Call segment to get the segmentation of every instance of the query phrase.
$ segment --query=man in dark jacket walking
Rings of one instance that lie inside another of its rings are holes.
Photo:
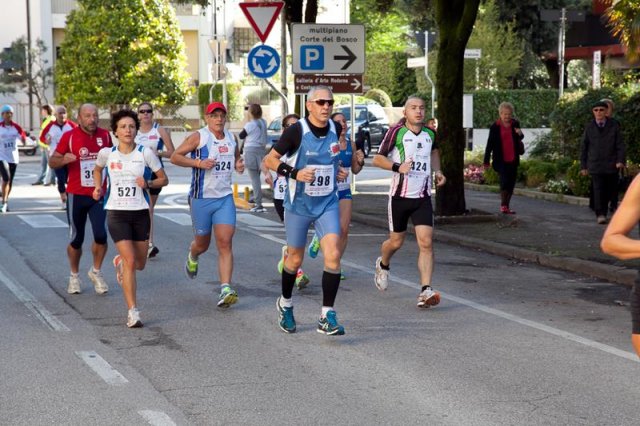
[[[604,101],[598,101],[591,107],[595,119],[587,124],[582,141],[580,158],[581,164],[581,174],[592,176],[594,200],[594,210],[599,224],[607,224],[606,216],[609,202],[617,189],[618,175],[618,170],[624,168],[625,160],[625,147],[619,125],[613,119],[608,119],[606,115],[608,106]]]

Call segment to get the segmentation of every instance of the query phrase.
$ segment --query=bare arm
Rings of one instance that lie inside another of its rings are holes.
[[[58,169],[63,167],[70,163],[76,161],[76,156],[68,151],[64,156],[58,152],[54,152],[49,159],[49,166],[54,169]]]
[[[373,159],[373,166],[381,168],[385,170],[393,171],[394,162],[387,157],[380,154],[376,154]],[[412,161],[406,161],[399,165],[399,169],[396,171],[399,173],[405,174],[409,172],[411,167]]]
[[[630,238],[628,235],[636,226],[640,220],[640,175],[633,180],[622,201],[605,232],[601,244],[601,248],[604,253],[611,255],[619,259],[631,259],[640,258],[640,240]]]
[[[357,149],[355,141],[351,141],[352,149],[352,155],[351,170],[353,174],[357,174],[363,169],[365,160],[363,151]]]
[[[173,153],[170,158],[171,163],[179,166],[195,168],[210,169],[215,166],[215,160],[211,159],[197,159],[187,158],[186,155],[196,149],[200,142],[200,134],[197,131],[188,137]]]
[[[159,127],[158,132],[164,143],[165,149],[161,152],[159,152],[159,157],[164,158],[170,158],[175,150],[170,134],[164,127]]]
[[[445,185],[446,179],[441,170],[441,166],[440,155],[439,149],[434,149],[431,153],[431,168],[434,172],[436,180],[436,185],[440,186]]]
[[[102,172],[104,168],[100,166],[96,165],[93,172],[94,184],[94,190],[92,196],[94,200],[99,200],[102,196]]]

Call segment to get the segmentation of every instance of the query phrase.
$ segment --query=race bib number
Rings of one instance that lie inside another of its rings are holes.
[[[115,206],[121,208],[134,207],[138,207],[140,191],[143,190],[138,186],[134,177],[121,177],[113,182],[113,189],[112,189]]]
[[[5,138],[2,142],[3,148],[6,150],[12,150],[15,148],[16,144],[16,140],[12,137],[8,138]]]
[[[80,160],[81,186],[83,187],[94,187],[93,172],[96,163],[95,158],[91,160]]]
[[[234,161],[234,155],[220,155],[215,159],[216,163],[212,170],[212,174],[216,177],[223,177],[230,176],[232,172],[232,168]]]
[[[417,157],[412,163],[411,169],[408,174],[409,179],[423,180],[427,178],[430,171],[430,157]]]
[[[349,174],[345,180],[338,180],[337,182],[337,186],[339,191],[342,191],[350,189],[351,181],[351,173],[349,173]]]
[[[275,181],[274,190],[274,199],[282,200],[285,198],[286,186],[286,179],[282,177],[280,177]]]
[[[334,169],[333,165],[326,165],[322,166],[315,166],[315,177],[314,181],[305,185],[305,193],[310,196],[325,196],[330,194],[334,188]]]

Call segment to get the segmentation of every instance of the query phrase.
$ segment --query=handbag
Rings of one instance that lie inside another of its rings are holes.
[[[625,166],[624,168],[618,170],[618,191],[625,192],[627,190],[633,179],[629,174],[628,170]]]
[[[524,144],[522,140],[518,140],[517,143],[517,154],[519,155],[523,155],[525,152],[525,148]]]

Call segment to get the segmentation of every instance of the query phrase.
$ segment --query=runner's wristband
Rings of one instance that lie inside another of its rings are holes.
[[[399,172],[400,164],[398,163],[394,163],[392,166],[392,171],[395,172]]]
[[[293,169],[293,167],[283,162],[281,162],[278,167],[277,169],[277,173],[283,176],[288,177],[289,177]]]

